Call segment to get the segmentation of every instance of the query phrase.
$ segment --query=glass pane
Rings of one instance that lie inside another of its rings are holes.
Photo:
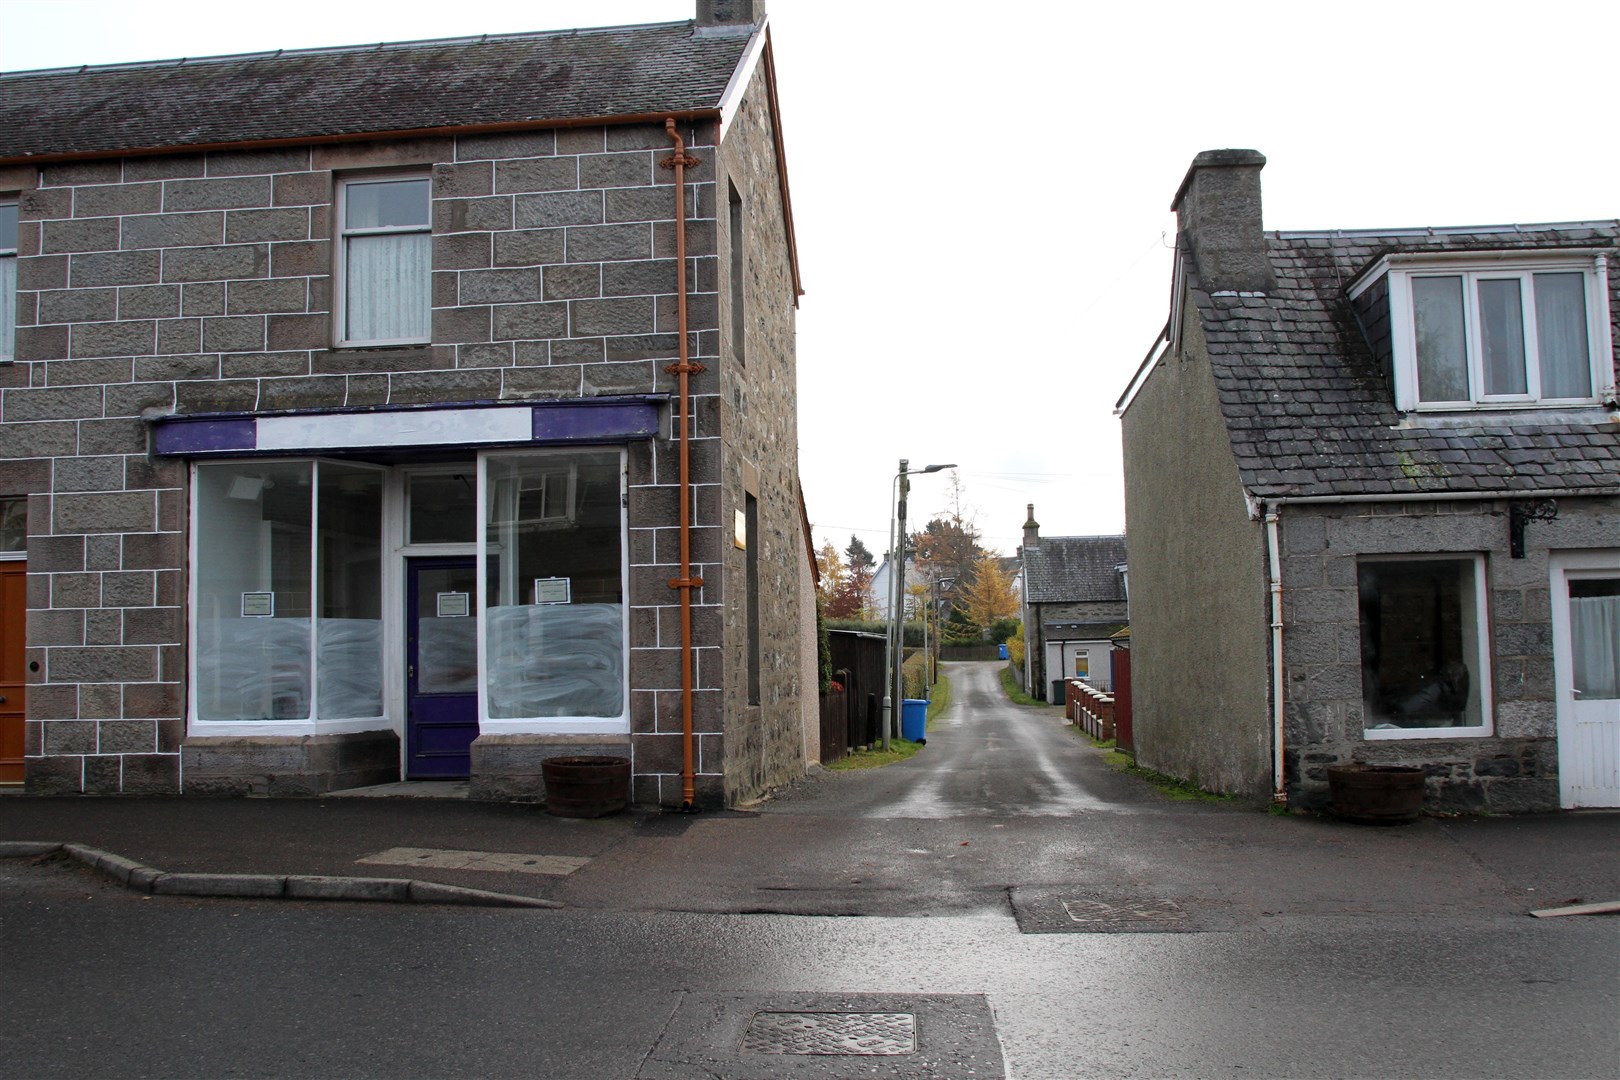
[[[1519,278],[1505,279],[1483,279],[1478,282],[1482,349],[1486,395],[1522,395],[1528,393],[1521,288]]]
[[[196,693],[198,716],[205,720],[233,721],[306,719],[310,716],[311,517],[312,465],[307,462],[256,462],[198,466],[196,477]]]
[[[1569,594],[1573,687],[1577,702],[1620,699],[1620,578],[1569,580]]]
[[[14,553],[27,551],[27,498],[0,499],[0,552]]]
[[[15,357],[16,287],[16,257],[9,256],[0,256],[0,358],[10,359]]]
[[[492,718],[559,717],[619,717],[624,711],[623,600],[619,453],[613,451],[492,457],[488,460],[487,557],[487,698]]]
[[[347,230],[388,227],[428,226],[430,221],[430,181],[425,178],[399,181],[349,182],[344,185],[346,199],[344,224]]]
[[[430,266],[431,238],[426,234],[353,236],[346,241],[346,341],[375,341],[428,340],[430,321]]]
[[[1477,609],[1473,560],[1411,560],[1362,563],[1359,568],[1359,600],[1365,728],[1369,729],[1469,727],[1481,725],[1479,655],[1480,613]]]
[[[477,523],[475,465],[469,464],[464,473],[411,475],[408,479],[408,497],[407,542],[416,544],[437,543],[471,543],[475,541]]]
[[[1416,337],[1419,391],[1420,400],[1427,402],[1468,401],[1469,397],[1463,299],[1463,280],[1461,276],[1417,277],[1411,280]]]
[[[476,570],[470,567],[424,568],[418,576],[417,647],[417,694],[472,694],[477,692],[477,622],[471,607],[476,595]]]
[[[19,213],[17,203],[0,204],[0,251],[14,251],[17,247]]]
[[[1585,294],[1585,280],[1583,272],[1534,274],[1538,348],[1540,360],[1541,394],[1543,398],[1584,398],[1592,396],[1591,374]]]
[[[318,716],[322,719],[381,717],[382,713],[382,478],[379,472],[323,462],[318,467],[318,591],[317,656]]]

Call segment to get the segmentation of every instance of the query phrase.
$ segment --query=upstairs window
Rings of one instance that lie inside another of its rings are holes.
[[[15,357],[17,238],[18,234],[18,204],[14,202],[0,202],[0,362],[11,362]]]
[[[413,175],[347,179],[339,187],[339,345],[368,346],[426,343],[430,338],[431,224],[430,179]]]
[[[1418,263],[1390,268],[1389,292],[1398,405],[1406,410],[1505,406],[1594,404],[1614,384],[1604,282],[1590,258],[1484,264]]]

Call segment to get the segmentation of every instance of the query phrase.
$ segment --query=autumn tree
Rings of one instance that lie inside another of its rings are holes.
[[[984,552],[975,563],[973,577],[966,589],[961,591],[961,604],[967,621],[980,628],[987,628],[1000,619],[1017,615],[1019,605],[1012,574],[1001,566],[999,558]]]
[[[832,617],[832,608],[849,575],[838,551],[831,542],[825,542],[816,554],[816,558],[819,577],[817,584],[818,601],[822,610]]]
[[[858,619],[864,615],[876,560],[858,537],[852,535],[850,543],[843,553],[846,561],[840,564],[847,568],[836,590],[832,591],[826,609],[829,618]]]

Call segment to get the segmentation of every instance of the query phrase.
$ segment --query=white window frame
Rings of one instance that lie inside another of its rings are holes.
[[[15,360],[15,340],[17,317],[17,300],[16,277],[18,248],[14,245],[0,248],[0,263],[10,262],[12,285],[8,295],[0,296],[0,312],[9,305],[10,313],[9,325],[4,321],[0,321],[0,364],[10,363]],[[20,202],[16,198],[0,198],[0,209],[9,208],[20,213]]]
[[[348,262],[347,255],[349,238],[361,236],[425,234],[432,238],[432,222],[431,174],[423,172],[359,174],[339,178],[335,189],[335,206],[336,230],[334,287],[333,291],[334,341],[338,347],[374,347],[428,344],[431,340],[431,260],[429,270],[428,322],[429,335],[421,337],[386,339],[350,339],[347,326]],[[368,184],[429,181],[430,187],[428,220],[420,226],[390,226],[350,229],[347,223],[347,192],[350,184]]]
[[[621,601],[622,709],[618,717],[564,717],[492,718],[489,714],[489,696],[486,690],[489,674],[487,604],[479,604],[478,636],[479,694],[478,708],[480,732],[492,734],[624,734],[630,731],[631,690],[629,677],[632,660],[630,633],[631,619],[628,502],[628,457],[624,447],[584,446],[526,451],[510,449],[480,451],[478,458],[478,497],[480,509],[477,542],[477,577],[481,590],[488,587],[488,556],[503,549],[489,538],[490,511],[497,496],[489,474],[490,459],[518,456],[540,460],[550,457],[566,460],[570,454],[593,451],[616,451],[618,455]],[[570,491],[571,499],[578,470],[571,470]]]
[[[1486,558],[1482,553],[1440,551],[1404,554],[1361,553],[1357,557],[1358,567],[1363,563],[1425,562],[1472,562],[1474,582],[1476,668],[1470,673],[1478,691],[1481,724],[1451,727],[1368,728],[1365,713],[1362,722],[1362,738],[1367,741],[1470,738],[1491,737],[1494,733],[1494,715],[1492,655],[1492,623],[1488,600],[1489,595]],[[1359,629],[1361,615],[1358,606],[1356,623]],[[1358,675],[1361,669],[1358,655]]]
[[[188,567],[197,567],[199,556],[197,520],[200,488],[196,473],[203,466],[249,466],[267,460],[283,463],[311,463],[310,572],[311,595],[309,717],[304,719],[210,720],[199,717],[198,668],[199,651],[197,614],[200,610],[198,573],[188,574],[187,679],[187,733],[198,736],[250,735],[261,736],[329,734],[398,729],[389,714],[390,703],[385,682],[382,716],[325,720],[319,719],[319,651],[317,645],[320,582],[319,553],[319,496],[322,462],[375,472],[384,477],[384,522],[389,511],[386,496],[387,468],[363,462],[306,457],[260,459],[214,459],[190,464],[189,475],[190,486]],[[388,648],[387,626],[389,598],[386,581],[378,582],[384,591],[384,648]],[[378,541],[386,544],[386,528]]]
[[[1388,257],[1384,262],[1388,272],[1391,331],[1397,407],[1403,411],[1437,412],[1488,409],[1563,408],[1595,405],[1615,398],[1615,385],[1610,320],[1607,258],[1604,254],[1543,252],[1522,254],[1509,252],[1496,257]],[[1544,398],[1540,396],[1540,371],[1532,274],[1581,272],[1585,288],[1591,395],[1575,398]],[[1464,318],[1470,400],[1428,403],[1419,399],[1416,334],[1412,284],[1415,278],[1463,277]],[[1527,394],[1485,395],[1478,292],[1479,280],[1514,278],[1521,280]],[[1351,292],[1352,300],[1383,276],[1376,270]]]

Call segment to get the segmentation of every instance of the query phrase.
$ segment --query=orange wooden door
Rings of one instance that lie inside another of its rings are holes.
[[[26,563],[21,561],[0,562],[0,783],[22,783],[24,779],[26,578]]]

